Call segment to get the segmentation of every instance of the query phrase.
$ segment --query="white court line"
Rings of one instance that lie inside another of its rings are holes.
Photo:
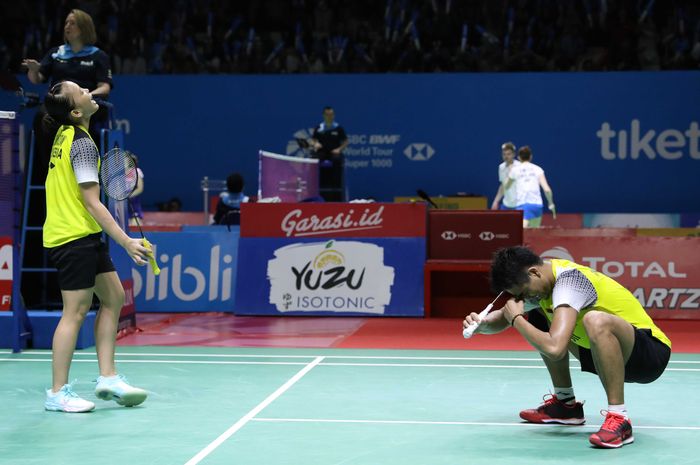
[[[241,428],[255,417],[259,413],[271,403],[286,391],[300,379],[323,360],[322,356],[316,358],[280,387],[263,401],[255,407],[228,429],[193,457],[184,464],[187,465],[193,465],[197,464]]]
[[[484,364],[480,365],[474,364],[434,364],[390,363],[338,363],[328,362],[319,364],[322,366],[346,366],[369,367],[396,367],[419,368],[474,368],[517,369],[546,369],[545,365],[492,365]],[[223,361],[185,360],[125,360],[119,359],[115,362],[122,364],[126,363],[163,364],[222,365],[305,365],[305,362],[274,362],[252,361]],[[4,361],[11,362],[51,362],[51,358],[0,358],[0,362]],[[689,372],[700,372],[700,368],[666,368],[665,373],[666,371]],[[74,359],[73,362],[78,363],[97,363],[97,359]],[[578,368],[575,364],[571,366]]]
[[[309,423],[345,423],[368,424],[431,425],[475,426],[495,426],[518,427],[537,427],[541,428],[547,425],[519,422],[472,422],[450,421],[424,421],[402,420],[377,420],[345,419],[314,419],[292,418],[256,418],[251,421],[262,422],[286,422]],[[700,430],[700,426],[662,426],[640,425],[634,424],[633,429],[685,430],[692,431]],[[564,425],[565,429],[577,427],[599,429],[600,425]],[[562,427],[562,425],[550,425],[553,426]]]
[[[208,365],[293,365],[302,366],[308,364],[305,362],[273,362],[251,361],[210,361],[188,360],[115,360],[116,363],[146,363],[185,364]],[[51,362],[51,358],[37,359],[30,359],[24,358],[20,359],[4,358],[0,358],[0,361],[27,362]],[[71,363],[97,363],[97,359],[74,359]]]
[[[423,364],[401,363],[396,364],[388,363],[324,363],[323,366],[348,366],[371,367],[404,367],[425,368],[429,367],[434,368],[502,368],[542,369],[546,369],[545,365],[539,365],[535,366],[531,365],[485,365],[451,364]]]
[[[312,359],[316,357],[322,356],[328,359],[376,360],[406,360],[469,361],[513,361],[517,362],[526,361],[531,361],[540,362],[541,358],[494,357],[439,357],[417,356],[373,356],[351,355],[322,355],[318,354],[300,355],[266,354],[204,354],[154,353],[147,352],[139,353],[131,353],[117,352],[116,355],[122,357],[132,356],[135,357],[143,357],[147,356],[158,357],[215,358],[291,358]],[[52,352],[48,351],[23,351],[22,354],[27,355],[50,355]],[[671,360],[668,364],[700,364],[700,361]],[[96,356],[95,352],[75,352],[75,356]],[[0,351],[0,354],[11,354],[11,351]],[[574,358],[571,363],[579,363]]]

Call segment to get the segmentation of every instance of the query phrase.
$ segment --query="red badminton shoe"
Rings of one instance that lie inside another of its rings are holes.
[[[589,437],[589,441],[595,446],[603,448],[618,448],[624,445],[634,442],[634,438],[632,432],[632,427],[629,419],[622,415],[607,411],[600,412],[605,415],[605,419],[599,431],[593,434]]]
[[[585,419],[583,409],[583,404],[580,402],[575,402],[572,406],[561,401],[553,394],[543,396],[544,403],[537,408],[524,410],[520,412],[520,417],[527,422],[541,424],[552,424],[581,425],[585,423]]]

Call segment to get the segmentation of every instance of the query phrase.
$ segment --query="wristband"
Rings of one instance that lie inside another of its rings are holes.
[[[517,317],[523,317],[524,319],[524,316],[521,312],[520,314],[516,314],[512,320],[511,321],[511,327],[515,326],[514,325],[515,320],[516,322]]]

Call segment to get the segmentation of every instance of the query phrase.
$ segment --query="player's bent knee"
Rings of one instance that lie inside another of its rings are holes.
[[[603,332],[610,329],[612,322],[611,322],[608,314],[604,312],[592,310],[585,314],[582,320],[583,325],[589,338],[593,338]]]

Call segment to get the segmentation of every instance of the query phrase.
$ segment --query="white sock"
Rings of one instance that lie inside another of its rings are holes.
[[[558,400],[568,405],[573,405],[576,401],[573,387],[558,387],[554,386],[555,395]]]
[[[625,404],[620,404],[616,405],[608,405],[608,411],[611,412],[621,415],[622,415],[626,418],[628,418],[628,413]]]

